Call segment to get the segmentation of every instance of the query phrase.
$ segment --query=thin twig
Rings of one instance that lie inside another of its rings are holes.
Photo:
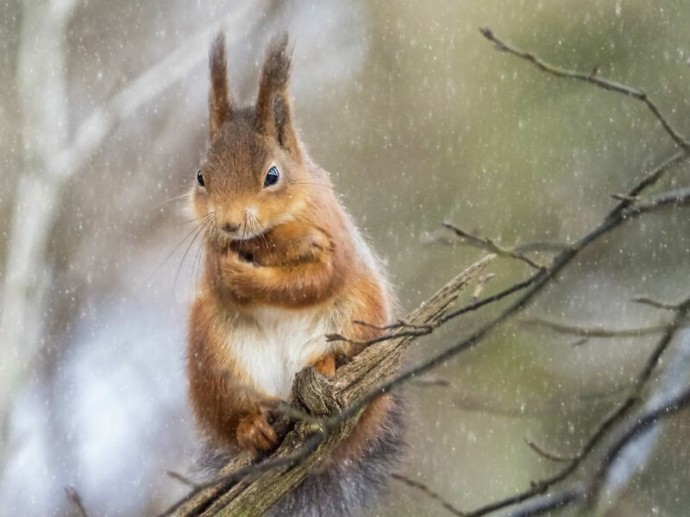
[[[674,128],[662,114],[656,104],[642,90],[602,78],[594,73],[582,73],[564,69],[550,64],[532,53],[520,49],[502,41],[488,28],[480,28],[481,34],[489,40],[496,44],[498,50],[506,52],[529,62],[544,72],[557,77],[586,82],[604,90],[614,92],[637,99],[645,104],[673,140],[684,150],[690,150],[690,142]]]
[[[438,321],[439,326],[464,314],[472,312],[499,301],[527,288],[533,284],[539,274],[536,274],[531,277],[508,288],[484,299],[472,302],[454,311],[452,311],[441,317]]]
[[[76,511],[80,517],[89,517],[82,500],[80,495],[74,487],[70,486],[66,486],[64,489],[67,498],[73,506]]]
[[[421,482],[409,478],[400,474],[392,473],[391,477],[409,486],[417,489],[424,493],[425,495],[441,504],[444,508],[454,515],[462,517],[465,517],[465,514],[450,503],[427,485]]]
[[[667,348],[676,332],[682,327],[690,311],[690,296],[678,304],[673,320],[669,324],[667,329],[650,356],[644,368],[637,377],[638,392],[641,390],[643,385],[649,380],[661,357]]]
[[[682,149],[670,157],[648,173],[640,180],[636,184],[627,194],[628,198],[633,199],[637,198],[640,194],[653,186],[674,167],[686,161],[688,157],[688,149]],[[633,202],[629,200],[622,200],[613,210],[618,211],[629,207]]]
[[[392,333],[386,334],[367,340],[356,340],[343,335],[339,333],[334,333],[326,334],[325,337],[326,341],[331,342],[335,342],[339,341],[346,342],[353,345],[361,347],[366,347],[370,345],[403,337],[418,337],[431,334],[438,325],[427,325],[413,330],[400,331],[396,331]]]
[[[199,488],[199,484],[195,482],[189,478],[177,472],[169,470],[165,470],[165,474],[179,482],[185,485],[194,489]]]
[[[576,457],[574,456],[563,456],[547,450],[543,447],[539,445],[534,441],[528,438],[525,438],[524,441],[531,449],[544,458],[554,462],[565,463],[574,461]]]
[[[429,330],[432,326],[428,324],[424,325],[419,325],[410,323],[401,319],[393,323],[388,325],[382,326],[375,325],[371,323],[365,321],[359,320],[354,320],[353,323],[357,325],[363,326],[377,330],[394,330],[402,328],[417,330]]]
[[[513,247],[514,251],[522,253],[556,253],[562,250],[567,244],[563,242],[543,240],[541,241],[534,241],[518,244]],[[440,232],[426,233],[420,237],[421,244],[425,246],[436,245],[450,247],[456,247],[463,244],[461,240],[449,238],[446,234]]]
[[[469,244],[476,247],[503,257],[511,258],[525,263],[536,270],[543,270],[546,266],[539,264],[525,255],[524,253],[518,251],[500,246],[492,240],[486,237],[481,237],[471,234],[448,222],[444,222],[443,226],[452,231],[459,237]]]
[[[533,517],[539,515],[549,514],[555,510],[560,510],[582,499],[583,495],[581,491],[570,489],[565,489],[555,493],[539,498],[532,499],[528,504],[517,510],[508,514],[511,517]]]
[[[410,382],[410,385],[418,387],[448,387],[452,385],[451,381],[447,379],[443,378],[421,378]]]
[[[633,337],[641,337],[662,332],[668,328],[668,323],[661,324],[644,327],[625,329],[609,329],[601,327],[587,327],[560,323],[537,318],[532,318],[521,321],[521,323],[528,326],[537,327],[541,327],[560,334],[565,334],[578,336],[586,338],[610,338]]]
[[[558,253],[568,246],[567,243],[556,241],[532,241],[516,245],[514,249],[517,251],[524,253],[532,252],[547,253]]]
[[[495,273],[487,273],[486,275],[482,275],[478,280],[474,290],[472,293],[472,299],[476,301],[481,295],[484,291],[488,283],[495,277]]]
[[[674,311],[678,309],[678,304],[673,304],[662,302],[652,299],[648,297],[638,297],[631,300],[635,303],[651,306],[655,308],[669,310]]]
[[[641,198],[638,196],[628,196],[628,195],[613,193],[615,194],[610,194],[610,197],[616,200],[620,201],[624,201],[629,203],[633,203],[639,201]]]

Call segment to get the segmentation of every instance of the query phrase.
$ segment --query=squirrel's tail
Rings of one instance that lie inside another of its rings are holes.
[[[279,500],[269,514],[272,517],[290,517],[298,515],[308,517],[344,517],[361,514],[362,508],[372,503],[386,492],[393,471],[399,466],[405,446],[404,436],[403,400],[398,394],[392,394],[394,402],[387,413],[381,433],[366,445],[361,457],[355,461],[350,459],[330,464],[323,469],[309,474],[300,485]],[[229,453],[206,448],[201,462],[207,474],[219,470],[230,458]]]

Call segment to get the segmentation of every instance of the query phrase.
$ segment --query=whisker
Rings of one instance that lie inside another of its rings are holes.
[[[200,235],[204,232],[210,221],[203,221],[199,226],[196,233],[193,238],[190,242],[182,257],[178,266],[176,272],[173,284],[173,289],[175,289],[178,281],[180,272],[186,258],[191,248],[194,244]]]
[[[158,272],[167,262],[178,249],[198,230],[200,226],[201,226],[205,223],[203,221],[200,225],[194,228],[185,235],[179,242],[161,262],[156,268],[152,274],[153,277]]]
[[[248,212],[247,215],[247,224],[249,228],[249,232],[252,238],[261,238],[263,237],[260,231],[260,224],[256,224],[258,223],[256,216]]]
[[[243,240],[246,238],[247,232],[248,227],[249,213],[245,210],[243,214],[243,218],[242,233],[241,240]]]
[[[204,246],[200,245],[197,250],[194,260],[192,264],[192,271],[195,277],[195,291],[193,292],[198,292],[199,284],[199,276],[202,269],[201,264],[201,260],[203,253]],[[204,237],[205,241],[207,238],[207,231],[206,229]]]
[[[181,223],[180,224],[180,225],[189,224],[208,218],[210,215],[210,213],[203,216],[196,218],[184,221]]]
[[[156,204],[152,207],[151,212],[152,212],[164,205],[172,202],[187,198],[191,195],[191,191],[188,191],[183,194],[161,201]]]
[[[270,248],[268,240],[266,236],[266,231],[265,227],[261,223],[257,216],[252,216],[253,220],[256,225],[258,230],[258,234],[260,237],[262,242],[266,248],[269,254],[273,251]]]

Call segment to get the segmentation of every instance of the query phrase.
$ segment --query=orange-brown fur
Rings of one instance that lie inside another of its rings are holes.
[[[270,49],[262,73],[256,107],[238,109],[231,98],[227,84],[223,35],[214,42],[211,53],[210,146],[199,172],[205,184],[193,187],[193,209],[204,225],[205,265],[204,275],[191,311],[189,326],[188,369],[190,398],[198,423],[212,444],[230,450],[239,448],[257,452],[271,450],[279,441],[269,422],[279,398],[263,390],[260,381],[242,366],[242,353],[249,353],[232,336],[258,335],[257,339],[270,339],[270,327],[260,328],[263,314],[289,319],[304,314],[330,329],[363,341],[381,333],[374,327],[354,324],[355,319],[381,326],[391,321],[391,297],[376,263],[335,196],[327,174],[308,158],[294,128],[288,89],[290,62],[286,38],[276,41]],[[385,395],[370,405],[349,440],[339,449],[338,458],[359,456],[364,446],[376,437],[393,402]],[[337,356],[354,357],[362,348],[346,344],[332,344],[324,342],[310,345],[315,349],[299,368],[313,365],[327,377],[335,375]],[[267,169],[274,164],[282,174],[276,185],[264,188]]]

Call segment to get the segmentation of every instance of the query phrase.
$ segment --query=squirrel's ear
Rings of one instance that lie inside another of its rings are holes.
[[[290,152],[299,153],[299,146],[295,130],[292,121],[292,112],[288,89],[288,84],[291,65],[291,51],[288,47],[288,34],[283,34],[271,42],[262,71],[256,107],[256,126],[259,131],[269,136],[274,137],[283,148]]]
[[[228,89],[226,57],[225,50],[225,39],[224,32],[220,31],[216,37],[212,45],[209,58],[210,73],[211,79],[211,87],[209,95],[209,103],[210,121],[209,126],[211,140],[222,125],[222,124],[230,118],[231,112],[230,94]]]

